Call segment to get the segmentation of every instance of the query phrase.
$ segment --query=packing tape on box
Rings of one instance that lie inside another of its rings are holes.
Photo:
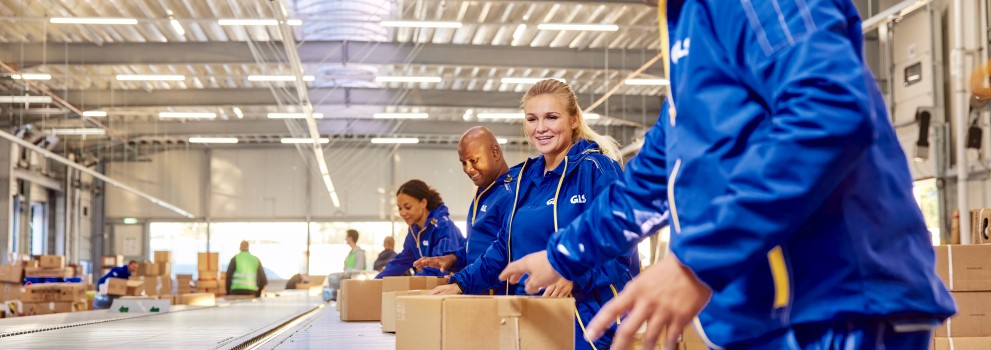
[[[949,271],[948,274],[949,284],[949,288],[951,291],[954,289],[953,266],[952,245],[947,245],[948,257],[948,267]]]
[[[498,315],[500,316],[499,335],[500,349],[510,349],[521,350],[520,339],[520,335],[519,320],[523,313],[522,308],[522,301],[518,298],[512,298],[508,299],[498,299]]]

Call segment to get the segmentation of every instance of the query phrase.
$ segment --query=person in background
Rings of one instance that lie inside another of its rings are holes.
[[[394,249],[395,239],[391,236],[386,236],[383,242],[383,250],[382,250],[373,264],[373,269],[376,271],[382,271],[385,267],[397,254]]]
[[[618,177],[621,171],[620,156],[615,140],[597,133],[589,127],[577,102],[577,97],[568,85],[555,79],[547,79],[534,84],[522,98],[521,106],[525,114],[523,133],[541,155],[527,160],[520,166],[513,197],[499,239],[478,259],[450,278],[453,283],[433,289],[433,294],[476,294],[499,282],[499,274],[508,263],[545,248],[549,239],[558,229],[558,224],[569,222],[590,208],[589,204]],[[541,295],[548,297],[575,297],[575,349],[607,349],[612,341],[608,335],[593,342],[585,340],[584,327],[607,301],[612,299],[640,269],[635,249],[629,249],[624,257],[613,257],[603,260],[602,265],[570,280],[560,279],[546,288]],[[511,294],[520,295],[534,294],[540,291],[528,289],[526,279],[507,287]],[[612,331],[619,318],[614,318]]]
[[[515,188],[514,177],[519,175],[519,168],[510,169],[506,162],[503,152],[495,136],[485,127],[478,126],[470,129],[464,133],[459,142],[458,151],[463,170],[476,187],[476,191],[468,210],[467,227],[467,244],[463,249],[438,257],[426,257],[414,262],[414,267],[419,268],[426,266],[436,267],[442,270],[460,270],[480,257],[493,243],[497,239],[511,207]],[[480,294],[489,295],[506,294],[505,284],[497,281],[490,289],[476,291]]]
[[[351,248],[351,250],[344,260],[344,270],[345,272],[365,270],[366,267],[365,254],[364,250],[360,248],[357,244],[359,237],[359,232],[353,229],[348,229],[346,232],[346,239],[347,243]]]
[[[228,294],[233,295],[249,295],[260,296],[262,291],[267,284],[267,278],[259,258],[253,255],[249,251],[249,243],[243,240],[240,244],[240,252],[231,259],[227,270],[226,289]]]
[[[936,275],[932,241],[913,193],[909,164],[890,121],[884,98],[864,59],[862,23],[853,2],[846,0],[756,1],[673,0],[659,3],[661,46],[670,77],[669,92],[658,122],[647,132],[644,145],[618,183],[606,188],[590,209],[556,233],[542,250],[509,265],[500,277],[512,281],[527,275],[528,289],[554,284],[559,278],[577,275],[626,250],[654,232],[670,217],[672,253],[642,273],[588,325],[588,336],[595,339],[617,315],[627,315],[614,338],[615,348],[625,348],[645,322],[644,349],[652,349],[658,339],[671,347],[688,323],[711,349],[929,349],[934,328],[955,312],[954,300]]]
[[[442,255],[446,252],[457,250],[465,245],[465,238],[449,216],[449,212],[439,193],[421,180],[414,179],[402,184],[397,192],[397,205],[400,215],[409,226],[403,250],[376,276],[377,280],[386,276],[400,276],[409,271],[413,266],[414,261],[422,257]],[[416,271],[415,276],[444,276],[445,273],[436,268],[428,267]]]
[[[130,260],[127,264],[111,268],[108,272],[97,281],[97,290],[100,290],[99,286],[103,285],[110,278],[128,279],[132,273],[136,271],[138,267],[138,262],[134,260]],[[94,297],[94,301],[93,305],[94,309],[106,309],[111,306],[113,299],[117,298],[117,296],[113,296],[102,294],[98,294]]]

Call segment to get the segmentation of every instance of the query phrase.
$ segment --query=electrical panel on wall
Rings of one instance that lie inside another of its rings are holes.
[[[936,105],[936,74],[933,70],[934,55],[933,30],[933,23],[930,12],[924,7],[905,16],[893,24],[891,32],[890,48],[893,78],[890,86],[892,99],[888,102],[892,111],[892,121],[896,128],[897,135],[909,160],[909,164],[913,179],[929,178],[935,176],[935,158],[931,155],[938,150],[939,145],[928,146],[931,133],[937,129],[929,126],[942,123],[942,114],[920,119],[919,110],[927,110]],[[920,147],[919,143],[926,143],[926,147]]]

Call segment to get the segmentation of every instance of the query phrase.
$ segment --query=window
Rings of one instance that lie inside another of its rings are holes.
[[[372,270],[373,263],[383,248],[384,238],[391,235],[395,237],[395,249],[397,253],[401,252],[407,234],[405,223],[379,222],[311,222],[310,275],[326,275],[330,273],[344,271],[344,260],[350,251],[350,247],[346,244],[346,231],[353,228],[359,232],[358,246],[365,251],[365,262],[366,270]]]
[[[935,179],[928,179],[924,180],[915,181],[913,185],[913,194],[921,210],[927,227],[931,235],[933,244],[937,245],[941,244],[939,210],[939,203],[938,190]]]
[[[288,280],[291,276],[304,270],[306,243],[306,222],[225,222],[223,223],[212,223],[210,229],[210,250],[219,253],[221,271],[226,271],[229,262],[239,251],[239,245],[242,240],[248,241],[250,245],[249,251],[259,258],[266,273],[267,278],[273,280]]]
[[[197,274],[197,253],[206,251],[207,233],[206,223],[198,223],[194,222],[182,223],[152,222],[149,227],[150,247],[152,251],[161,250],[172,251],[173,267],[173,274]]]

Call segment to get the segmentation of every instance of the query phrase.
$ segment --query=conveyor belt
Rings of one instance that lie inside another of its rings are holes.
[[[258,344],[257,349],[276,350],[305,349],[351,349],[374,350],[391,350],[396,348],[396,339],[394,334],[382,333],[379,322],[341,322],[339,314],[331,303],[317,312],[316,316],[311,317],[263,344]]]

